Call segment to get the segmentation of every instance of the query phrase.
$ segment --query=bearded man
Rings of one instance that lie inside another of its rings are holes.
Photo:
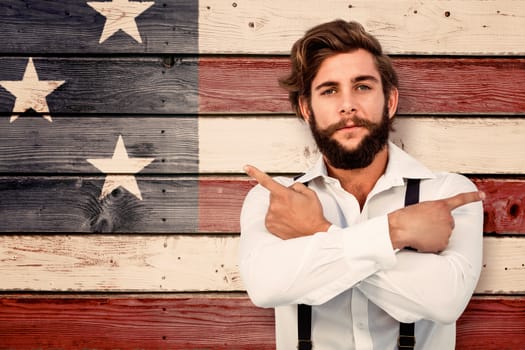
[[[295,179],[281,177],[273,179],[253,166],[245,166],[246,172],[260,183],[246,196],[241,215],[240,274],[250,298],[258,306],[275,308],[277,350],[304,349],[402,349],[451,350],[455,348],[455,323],[470,300],[481,271],[483,214],[481,201],[484,197],[466,177],[458,174],[432,171],[387,140],[398,103],[398,78],[389,58],[384,54],[378,41],[357,23],[339,20],[315,26],[293,45],[291,56],[291,74],[280,81],[288,91],[292,107],[297,115],[308,123],[321,155],[317,163],[303,175]]]

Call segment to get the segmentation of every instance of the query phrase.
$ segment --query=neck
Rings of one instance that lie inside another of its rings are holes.
[[[367,197],[379,178],[385,171],[388,160],[388,146],[385,146],[381,151],[377,153],[371,164],[364,168],[346,170],[332,167],[325,159],[328,175],[339,180],[342,188],[353,195],[358,201],[362,210]]]

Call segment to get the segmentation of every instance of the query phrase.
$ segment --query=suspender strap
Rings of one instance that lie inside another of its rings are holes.
[[[311,331],[311,326],[312,306],[304,304],[298,304],[298,341],[297,350],[312,350]]]
[[[311,339],[311,327],[312,307],[309,305],[299,304],[297,313],[298,321],[298,341],[297,350],[311,350],[313,345]],[[414,334],[415,328],[415,323],[404,323],[400,322],[400,330],[398,340],[398,350],[413,350],[416,342]],[[420,183],[420,179],[407,179],[407,187],[405,197],[405,207],[419,202]],[[304,184],[308,187],[308,182]]]
[[[415,327],[415,323],[404,323],[400,322],[399,334],[398,341],[398,350],[413,350],[416,342],[414,334]],[[419,202],[420,183],[420,179],[407,179],[407,187],[405,197],[405,207],[411,205],[415,204]]]
[[[407,179],[407,187],[405,197],[405,207],[419,202],[420,183],[420,179]]]
[[[402,323],[401,321],[400,326],[400,333],[398,339],[398,349],[401,350],[413,350],[416,342],[414,334],[415,324],[413,323]]]
[[[311,329],[312,307],[309,305],[303,304],[299,304],[297,312],[298,320],[298,339],[297,350],[311,350],[313,345],[311,339]],[[293,179],[296,180],[304,174],[300,174]],[[305,185],[308,186],[308,182],[306,182]]]

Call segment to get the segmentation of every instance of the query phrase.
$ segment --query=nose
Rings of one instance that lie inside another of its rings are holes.
[[[352,94],[347,93],[343,94],[340,103],[340,113],[343,114],[348,114],[355,113],[356,111],[356,107],[355,102],[351,95]]]

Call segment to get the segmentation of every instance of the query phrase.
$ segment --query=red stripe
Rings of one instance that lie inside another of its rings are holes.
[[[244,178],[217,178],[211,179],[201,178],[199,182],[199,232],[213,232],[234,233],[239,232],[239,217],[244,197],[255,182]],[[484,202],[485,219],[484,226],[484,232],[488,233],[509,234],[525,234],[525,185],[525,180],[499,179],[472,179],[478,188],[486,192],[488,196]]]
[[[400,97],[399,114],[500,114],[504,113],[523,114],[525,109],[525,59],[506,58],[394,58],[394,63],[400,78]],[[287,58],[235,58],[231,57],[211,58],[206,57],[199,60],[200,113],[238,113],[242,112],[265,113],[272,112],[287,113],[291,111],[286,92],[278,86],[277,79],[288,74],[289,66]]]
[[[49,348],[70,349],[74,348],[119,349],[228,349],[275,349],[273,310],[257,308],[243,295],[224,297],[219,296],[185,295],[175,296],[146,295],[142,296],[130,295],[111,297],[46,296],[14,295],[0,297],[0,347],[14,350],[21,349]],[[476,297],[470,303],[457,325],[457,350],[483,350],[519,349],[525,342],[525,297],[486,298]]]

